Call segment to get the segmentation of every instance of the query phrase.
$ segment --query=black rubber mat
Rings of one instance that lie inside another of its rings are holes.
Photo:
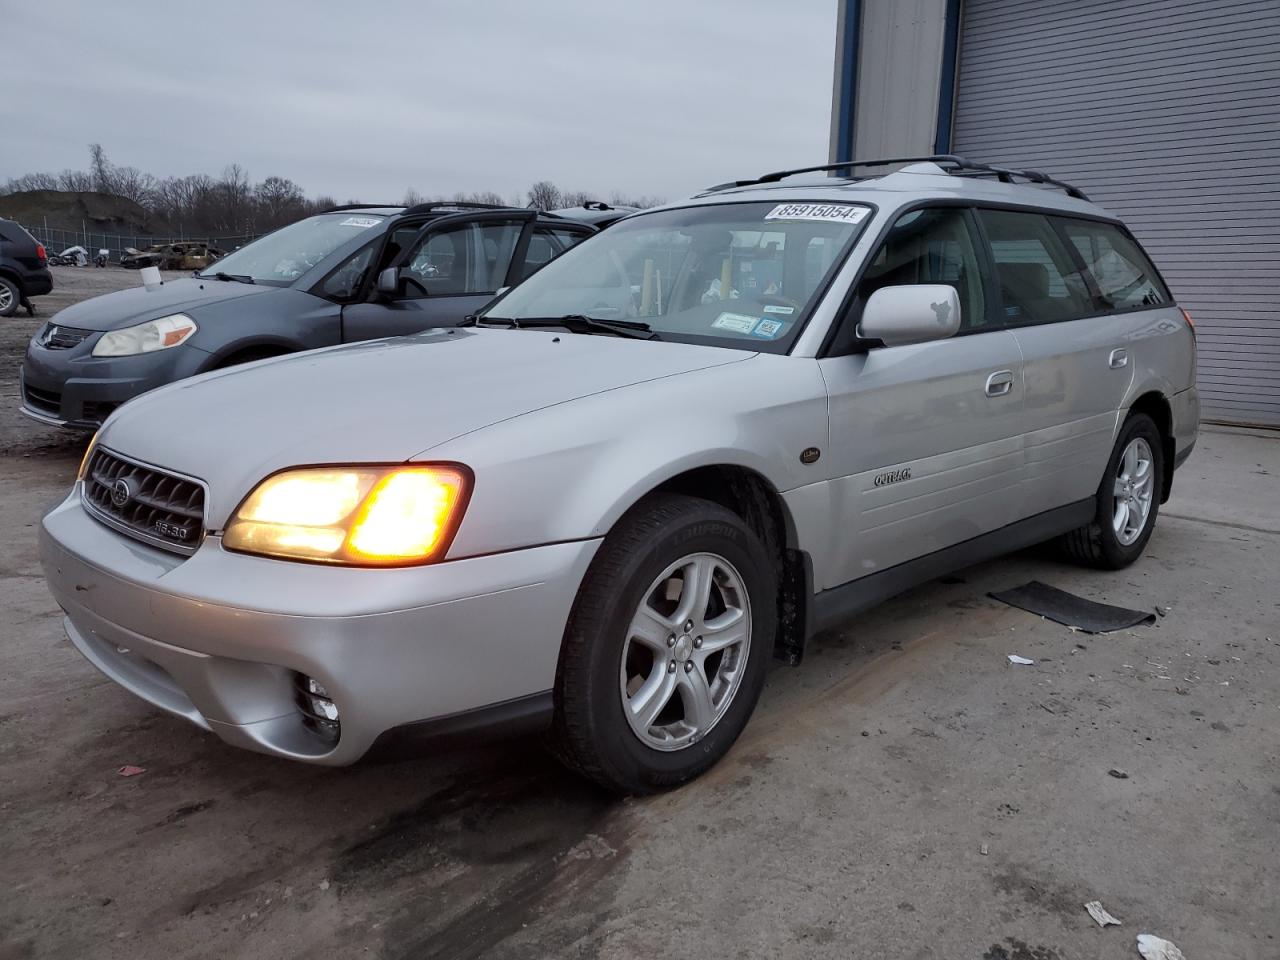
[[[989,593],[991,597],[1007,604],[1047,618],[1063,625],[1072,626],[1089,633],[1108,633],[1141,624],[1153,623],[1156,619],[1155,613],[1136,610],[1090,601],[1038,581],[1033,581],[1006,591]]]

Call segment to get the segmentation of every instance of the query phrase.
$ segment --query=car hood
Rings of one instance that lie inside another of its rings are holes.
[[[100,443],[120,454],[204,480],[209,485],[208,522],[219,530],[235,506],[265,475],[290,466],[344,463],[393,463],[412,459],[453,438],[535,410],[643,382],[743,360],[755,354],[740,350],[597,335],[461,328],[295,354],[180,381],[147,394],[119,408],[100,433]],[[619,405],[619,429],[624,431],[631,412]]]
[[[65,308],[57,314],[57,323],[61,326],[97,331],[115,330],[178,312],[190,312],[206,305],[244,297],[264,295],[281,289],[275,286],[191,278],[187,277],[149,286],[142,285],[92,298]]]

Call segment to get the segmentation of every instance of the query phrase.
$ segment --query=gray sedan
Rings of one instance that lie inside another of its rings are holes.
[[[120,404],[156,387],[200,373],[306,349],[415,332],[427,327],[455,325],[491,300],[498,289],[518,282],[596,230],[573,216],[597,218],[602,212],[588,207],[561,216],[524,209],[460,203],[426,203],[411,208],[347,207],[297,222],[257,240],[191,277],[112,293],[70,306],[38,331],[28,346],[21,373],[22,412],[43,423],[94,430]]]

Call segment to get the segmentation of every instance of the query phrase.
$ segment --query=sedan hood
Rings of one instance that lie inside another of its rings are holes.
[[[57,314],[57,325],[87,330],[104,331],[123,328],[178,312],[191,311],[205,305],[250,296],[258,296],[278,290],[276,286],[190,278],[183,278],[148,287],[142,285],[92,298],[65,308]]]
[[[100,433],[100,442],[120,454],[205,480],[209,486],[209,523],[217,530],[248,491],[267,475],[285,467],[314,464],[402,462],[463,434],[549,406],[659,378],[744,360],[755,354],[739,350],[615,337],[534,331],[454,329],[297,354],[196,377],[153,391],[119,408]],[[619,430],[625,430],[628,411],[619,406]]]

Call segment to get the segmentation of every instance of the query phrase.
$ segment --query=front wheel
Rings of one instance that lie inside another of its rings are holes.
[[[747,723],[763,686],[776,627],[776,575],[767,549],[738,516],[715,503],[687,496],[664,495],[650,498],[631,511],[606,538],[585,579],[571,614],[558,668],[553,747],[572,768],[607,787],[625,793],[648,793],[673,787],[702,773],[725,755]]]
[[[1085,565],[1106,569],[1119,569],[1129,565],[1141,555],[1151,535],[1158,514],[1163,466],[1163,445],[1160,432],[1153,420],[1145,414],[1135,412],[1123,424],[1096,495],[1096,514],[1092,522],[1065,535],[1062,539],[1063,549],[1070,558]]]

